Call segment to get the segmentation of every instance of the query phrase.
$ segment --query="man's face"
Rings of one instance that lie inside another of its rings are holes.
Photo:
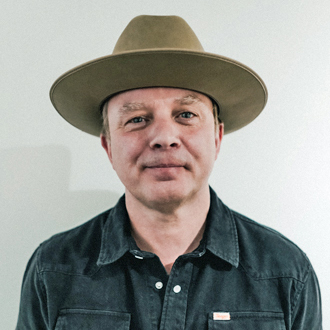
[[[110,139],[101,135],[102,145],[106,151],[114,169],[126,188],[126,194],[147,206],[152,208],[169,203],[180,204],[193,199],[202,191],[208,190],[208,179],[219,151],[223,130],[222,123],[219,129],[215,128],[211,100],[203,94],[183,89],[169,88],[146,88],[123,92],[113,97],[108,104]]]

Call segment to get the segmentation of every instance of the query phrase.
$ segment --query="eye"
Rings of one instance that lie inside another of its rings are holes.
[[[128,123],[134,123],[132,124],[141,123],[145,121],[145,118],[141,117],[136,117],[128,121]]]
[[[193,113],[186,111],[188,112],[184,112],[180,114],[181,118],[189,119],[194,117],[195,115]]]

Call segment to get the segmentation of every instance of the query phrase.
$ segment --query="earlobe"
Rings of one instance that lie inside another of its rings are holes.
[[[112,160],[111,145],[109,139],[103,134],[101,134],[100,137],[101,140],[101,144],[103,148],[106,152],[111,163],[112,165]]]

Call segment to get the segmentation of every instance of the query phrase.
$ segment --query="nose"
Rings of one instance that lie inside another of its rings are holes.
[[[167,149],[178,148],[181,144],[179,136],[179,131],[176,124],[170,121],[163,120],[157,123],[154,122],[151,129],[149,133],[150,134],[149,139],[149,144],[152,149],[162,149],[166,150]]]

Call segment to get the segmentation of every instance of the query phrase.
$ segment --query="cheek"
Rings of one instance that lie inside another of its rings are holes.
[[[141,151],[141,144],[139,139],[133,139],[130,137],[124,137],[117,138],[116,136],[112,141],[112,158],[113,166],[116,171],[121,171],[131,165],[135,163],[138,158]]]
[[[216,147],[215,139],[215,135],[210,132],[211,131],[206,131],[202,130],[202,131],[196,133],[190,136],[187,140],[192,150],[195,150],[196,156],[198,155],[201,157],[205,158],[205,161],[210,158],[215,159]]]
[[[200,172],[208,176],[212,170],[216,159],[216,149],[214,136],[212,139],[212,134],[210,134],[206,135],[200,136],[199,140],[195,140],[195,148],[194,148],[197,165],[199,169]]]

